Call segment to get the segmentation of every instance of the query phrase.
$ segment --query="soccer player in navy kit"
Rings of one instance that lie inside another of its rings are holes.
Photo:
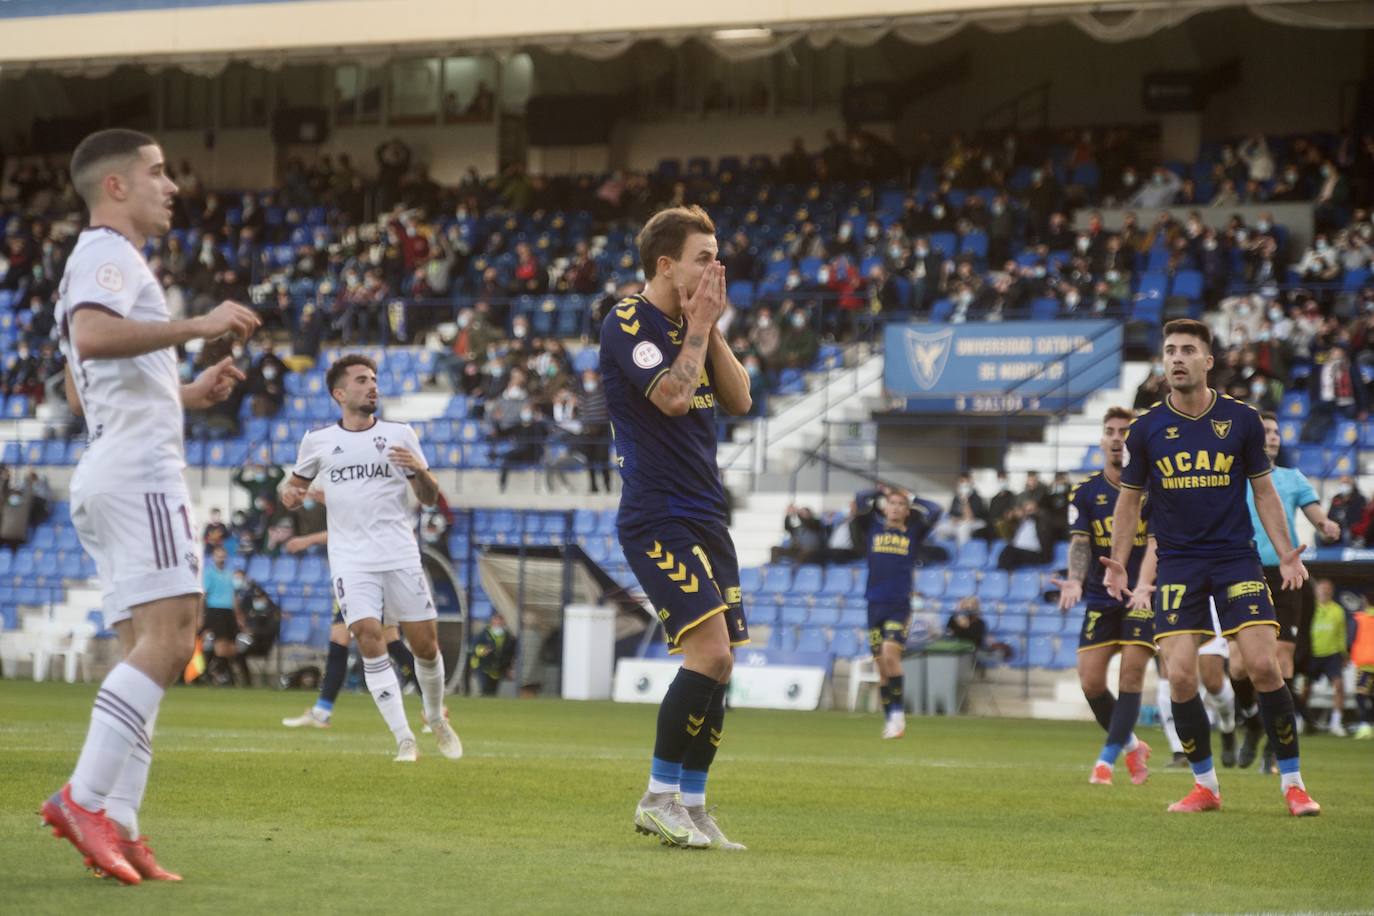
[[[718,262],[714,223],[699,206],[662,210],[650,219],[637,239],[647,286],[642,294],[622,300],[607,316],[601,330],[600,366],[623,486],[616,528],[626,559],[659,616],[672,652],[685,654],[684,663],[661,704],[648,788],[635,810],[635,828],[674,846],[743,849],[725,837],[705,807],[706,776],[722,737],[726,691],[733,664],[732,648],[750,641],[740,595],[738,562],[726,524],[726,500],[716,461],[716,405],[732,415],[745,415],[751,407],[748,374],[732,353],[716,324],[726,305],[725,268]]]
[[[904,683],[901,661],[908,634],[912,581],[921,535],[933,525],[935,519],[922,519],[913,515],[910,496],[904,491],[881,486],[876,489],[858,493],[855,505],[873,515],[867,546],[868,573],[866,590],[870,647],[878,668],[885,721],[882,735],[884,739],[902,738],[905,730]]]
[[[1139,785],[1148,780],[1150,747],[1133,734],[1140,708],[1145,668],[1154,653],[1152,612],[1147,608],[1131,608],[1109,595],[1103,582],[1101,559],[1110,555],[1114,510],[1120,485],[1125,433],[1135,415],[1124,407],[1109,407],[1104,417],[1101,441],[1105,469],[1088,477],[1071,492],[1068,519],[1071,537],[1067,578],[1051,580],[1060,588],[1060,610],[1067,611],[1086,598],[1085,614],[1079,637],[1077,668],[1084,695],[1107,737],[1089,780],[1093,784],[1111,784],[1115,762],[1124,751],[1132,783]],[[1143,521],[1138,526],[1127,564],[1128,579],[1134,588],[1147,544],[1146,527]],[[1121,655],[1117,698],[1110,693],[1106,678],[1111,657],[1119,651]]]
[[[1174,813],[1220,809],[1221,800],[1210,748],[1210,725],[1198,691],[1197,650],[1199,638],[1213,636],[1208,598],[1214,599],[1224,635],[1234,637],[1259,695],[1261,717],[1277,754],[1285,800],[1292,815],[1318,815],[1321,807],[1307,795],[1299,770],[1299,747],[1293,699],[1281,676],[1277,659],[1275,609],[1261,569],[1245,499],[1247,486],[1253,486],[1258,515],[1278,552],[1283,587],[1299,588],[1307,577],[1299,546],[1293,548],[1282,506],[1272,482],[1261,420],[1254,408],[1209,389],[1205,381],[1213,363],[1211,330],[1201,322],[1183,319],[1165,325],[1163,354],[1171,391],[1162,402],[1140,415],[1129,428],[1123,458],[1122,489],[1115,508],[1111,558],[1105,559],[1107,592],[1120,600],[1128,593],[1127,563],[1134,544],[1145,488],[1149,489],[1152,531],[1158,547],[1158,584],[1155,596],[1155,639],[1167,667],[1176,728],[1195,775],[1194,791],[1168,809]]]

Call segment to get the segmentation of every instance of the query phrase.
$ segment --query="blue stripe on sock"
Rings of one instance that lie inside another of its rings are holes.
[[[315,708],[327,713],[332,712],[333,701],[320,698],[314,704]]]
[[[680,776],[680,791],[684,794],[704,794],[706,790],[708,771],[702,770],[696,770],[682,769]]]
[[[1192,772],[1196,775],[1201,775],[1213,769],[1214,769],[1213,758],[1210,756],[1201,761],[1191,763]]]
[[[1281,774],[1291,774],[1299,772],[1299,757],[1295,757],[1277,760],[1278,768]]]
[[[669,762],[653,756],[651,763],[651,778],[657,781],[669,784],[680,784],[682,773],[682,764],[678,762]]]
[[[1099,757],[1099,761],[1113,766],[1123,750],[1120,744],[1105,744]]]

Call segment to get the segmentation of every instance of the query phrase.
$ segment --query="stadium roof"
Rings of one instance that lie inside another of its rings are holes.
[[[890,36],[918,45],[938,42],[970,26],[998,32],[1066,20],[1101,41],[1127,41],[1178,25],[1199,12],[1245,7],[1261,18],[1291,26],[1325,28],[1374,28],[1374,3],[1349,0],[1278,2],[1271,0],[1059,0],[1053,3],[1019,0],[704,0],[686,6],[610,0],[592,4],[552,4],[536,0],[506,0],[501,4],[467,0],[56,0],[0,0],[0,76],[38,67],[99,77],[119,64],[172,65],[211,76],[236,59],[271,68],[290,62],[346,59],[372,63],[394,57],[465,51],[511,52],[531,46],[603,60],[617,57],[638,41],[702,41],[726,58],[746,59],[770,55],[800,40],[819,47],[835,42],[863,47]]]

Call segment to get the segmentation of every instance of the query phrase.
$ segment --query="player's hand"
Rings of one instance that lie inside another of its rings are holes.
[[[1067,611],[1074,607],[1082,598],[1083,585],[1079,580],[1052,578],[1050,581],[1052,585],[1057,586],[1060,590],[1060,595],[1058,606],[1061,611]]]
[[[295,510],[301,506],[306,496],[306,488],[288,483],[281,491],[281,503],[283,507],[289,510]]]
[[[214,365],[202,371],[195,380],[184,387],[182,400],[185,407],[191,409],[200,409],[220,403],[228,399],[236,383],[245,380],[245,374],[234,366],[232,357],[226,357]]]
[[[704,270],[695,292],[689,297],[685,285],[678,285],[679,301],[682,305],[683,314],[689,326],[707,330],[713,327],[724,311],[726,300],[725,268],[720,262],[714,261]]]
[[[229,335],[240,341],[247,341],[261,325],[261,320],[252,309],[228,299],[201,318],[201,337],[207,340],[214,340]]]
[[[1307,545],[1300,545],[1295,548],[1280,555],[1279,571],[1282,578],[1282,588],[1286,590],[1295,590],[1300,589],[1309,577],[1308,572],[1300,557]]]
[[[393,446],[388,451],[388,457],[390,461],[403,469],[410,471],[420,471],[426,468],[416,455],[406,448],[399,446]]]
[[[1128,592],[1128,577],[1125,567],[1118,561],[1109,557],[1102,557],[1099,562],[1107,569],[1104,576],[1104,584],[1109,594],[1115,599],[1123,602]]]
[[[1340,538],[1341,532],[1340,525],[1328,518],[1320,525],[1320,533],[1327,541],[1336,541]]]
[[[1152,607],[1152,596],[1156,586],[1139,584],[1135,589],[1130,591],[1130,596],[1127,605],[1128,610],[1137,611],[1149,611]]]

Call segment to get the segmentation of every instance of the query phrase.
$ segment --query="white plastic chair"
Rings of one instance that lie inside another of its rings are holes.
[[[860,691],[865,686],[876,687],[881,683],[876,661],[870,653],[851,658],[850,665],[848,687],[848,699],[847,706],[849,712],[857,711]]]
[[[65,656],[63,674],[66,683],[73,683],[77,681],[78,666],[85,662],[90,642],[96,634],[96,628],[88,622],[83,622],[71,627],[69,638],[57,648],[50,652],[50,658]]]
[[[32,651],[33,667],[33,680],[38,681],[47,681],[50,663],[53,656],[68,653],[71,642],[71,629],[66,625],[56,621],[38,618],[35,628],[35,638]]]

